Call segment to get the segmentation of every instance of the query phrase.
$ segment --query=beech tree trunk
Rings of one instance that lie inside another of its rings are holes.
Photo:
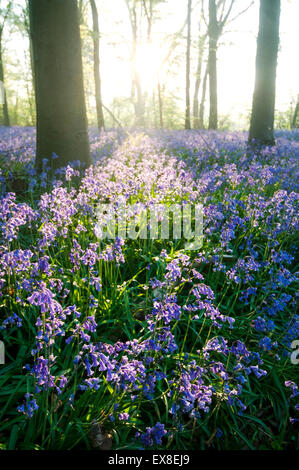
[[[199,128],[202,129],[204,128],[204,111],[205,105],[206,93],[208,74],[208,63],[207,65],[204,76],[202,90],[202,94],[200,106],[199,111]]]
[[[3,95],[4,101],[2,105],[3,112],[3,116],[2,121],[4,126],[9,127],[10,125],[10,120],[8,107],[7,96],[6,92],[4,87]],[[2,55],[2,29],[0,32],[0,83],[1,81],[3,85],[3,87],[5,82],[4,77],[4,71]],[[2,90],[0,90],[0,91],[2,95]]]
[[[255,142],[259,145],[275,145],[274,134],[275,87],[276,83],[276,73],[279,38],[280,0],[260,0],[259,32],[257,42],[256,67],[255,85],[249,134],[249,143]]]
[[[161,86],[160,81],[158,81],[158,87],[157,85],[158,91],[158,96],[159,110],[159,114],[160,128],[162,129],[164,128],[163,115],[163,102]]]
[[[93,36],[94,58],[94,71],[95,91],[96,105],[98,128],[100,129],[104,128],[104,117],[102,103],[101,85],[100,68],[99,42],[100,33],[99,30],[99,25],[98,12],[95,0],[90,0],[91,10],[92,10],[93,26]]]
[[[190,59],[191,37],[191,14],[192,0],[188,0],[187,26],[187,38],[186,61],[186,97],[185,120],[185,129],[191,129],[190,108]]]
[[[298,95],[297,101],[294,112],[292,120],[292,126],[291,126],[292,128],[296,128],[298,115],[299,113],[299,97]]]
[[[209,24],[208,28],[209,40],[209,55],[208,59],[209,73],[209,87],[210,99],[209,122],[209,129],[217,129],[218,125],[218,111],[217,88],[217,52],[218,30],[217,15],[216,0],[209,0]]]
[[[54,168],[64,166],[70,161],[79,160],[86,165],[91,164],[85,103],[84,94],[81,47],[77,0],[29,0],[30,26],[33,50],[36,98],[37,130],[36,168],[41,171],[43,158],[51,158],[54,152],[60,158],[52,160]]]
[[[206,35],[202,36],[200,33],[200,26],[199,28],[199,32],[198,55],[198,59],[197,66],[195,83],[193,101],[193,125],[194,129],[199,128],[199,91],[201,83],[202,75],[202,67],[204,48],[205,43],[206,39]]]

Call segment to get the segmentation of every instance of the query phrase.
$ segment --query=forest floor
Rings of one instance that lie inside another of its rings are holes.
[[[299,131],[280,131],[276,133],[276,147],[263,149],[258,155],[246,149],[246,133],[197,131],[154,131],[126,133],[122,131],[90,132],[91,149],[95,164],[84,171],[77,162],[52,174],[51,161],[45,160],[43,173],[36,176],[34,168],[35,131],[30,128],[0,128],[0,338],[5,348],[5,364],[0,365],[0,449],[141,449],[298,449],[298,342],[299,338],[298,295],[298,182]],[[138,217],[144,208],[203,205],[203,242],[201,248],[190,248],[183,237],[155,238],[100,237],[98,226],[108,216],[97,211],[99,203],[108,205],[117,213],[123,204]]]

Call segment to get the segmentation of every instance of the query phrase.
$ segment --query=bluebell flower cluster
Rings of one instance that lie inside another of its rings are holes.
[[[145,134],[110,131],[98,133],[90,131],[93,165],[85,169],[76,161],[52,173],[50,159],[44,159],[42,173],[37,176],[32,159],[35,135],[32,129],[19,130],[11,129],[0,144],[0,153],[10,159],[0,170],[0,332],[7,344],[9,355],[13,357],[19,344],[25,344],[19,359],[21,366],[9,380],[22,377],[29,393],[17,392],[19,419],[45,415],[45,402],[58,396],[64,406],[52,412],[72,422],[74,414],[80,415],[80,406],[113,430],[130,429],[130,440],[136,436],[143,447],[161,446],[170,441],[175,433],[189,433],[190,429],[208,429],[221,442],[227,434],[224,422],[214,422],[214,417],[233,413],[236,420],[251,407],[250,393],[270,380],[272,368],[277,366],[277,372],[289,391],[291,412],[298,412],[298,390],[291,367],[285,368],[292,341],[299,338],[299,324],[296,291],[299,277],[296,269],[298,218],[298,134],[278,133],[276,147],[264,149],[257,155],[246,148],[246,135],[242,133],[155,131]],[[204,208],[204,240],[201,250],[186,251],[182,240],[136,240],[120,238],[100,240],[96,235],[97,217],[94,209],[98,203],[111,203],[117,208],[120,202],[130,204],[142,202],[150,208],[153,204],[202,203]],[[31,180],[25,204],[13,188],[13,168],[20,165]],[[17,141],[22,152],[13,147]]]

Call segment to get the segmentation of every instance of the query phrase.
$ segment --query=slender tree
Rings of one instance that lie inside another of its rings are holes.
[[[204,52],[205,44],[207,36],[207,33],[202,33],[201,28],[202,30],[201,24],[199,24],[199,28],[198,51],[198,56],[196,73],[193,100],[193,128],[199,128],[199,91],[201,83],[202,75],[202,68]]]
[[[259,27],[259,31],[257,40],[256,71],[250,127],[249,134],[249,143],[255,142],[259,145],[275,145],[274,134],[274,120],[275,98],[276,72],[279,41],[280,0],[260,0]]]
[[[82,61],[77,0],[29,0],[30,23],[33,51],[35,78],[37,121],[37,137],[36,166],[39,171],[42,167],[42,158],[52,158],[53,152],[60,157],[52,161],[55,167],[60,167],[73,160],[79,160],[87,165],[91,163],[88,135],[83,83]]]
[[[147,22],[147,42],[150,43],[151,41],[151,35],[153,22],[154,12],[153,8],[154,4],[154,0],[149,0],[149,2],[148,6],[146,0],[142,0],[142,3],[146,18]]]
[[[27,51],[23,60],[23,71],[25,86],[27,93],[27,98],[28,102],[30,125],[35,125],[35,108],[34,104],[35,100],[35,88],[33,55],[29,19],[29,4],[28,0],[26,0],[20,4],[21,10],[16,9],[12,11],[10,23],[18,29],[25,41],[29,41],[28,48],[28,54],[27,56]],[[28,55],[29,56],[29,68],[26,64]],[[14,110],[14,122],[17,116]]]
[[[209,129],[217,129],[218,121],[217,79],[217,59],[216,55],[217,51],[217,43],[220,32],[219,27],[217,20],[217,15],[216,0],[209,0],[209,25],[208,29],[209,37],[209,56],[208,60],[209,68],[209,84],[210,102],[209,125]]]
[[[208,72],[209,72],[208,68],[208,64],[207,64],[204,76],[202,88],[202,92],[200,105],[199,112],[199,128],[202,129],[204,128],[204,112],[205,108],[206,92],[208,76]]]
[[[159,113],[159,117],[160,127],[162,130],[164,126],[163,115],[163,105],[162,88],[160,82],[159,80],[157,85],[158,91],[158,95]]]
[[[21,22],[23,23],[25,32],[28,37],[29,41],[30,57],[30,63],[31,67],[33,92],[35,93],[35,89],[34,70],[33,49],[32,44],[32,40],[30,32],[29,13],[29,4],[28,0],[26,0],[25,6],[23,7],[22,16]]]
[[[95,91],[96,105],[98,128],[100,129],[104,128],[104,118],[102,102],[101,84],[100,67],[99,42],[100,34],[99,27],[99,23],[98,12],[95,0],[90,0],[91,10],[92,10],[93,26],[93,35],[92,33],[93,38],[94,58],[94,71]]]
[[[5,84],[5,78],[3,60],[3,33],[6,21],[10,13],[12,6],[12,2],[10,1],[6,7],[3,14],[2,19],[0,23],[0,83]],[[3,94],[4,101],[3,104],[3,125],[8,127],[10,124],[9,110],[8,109],[7,94],[5,89],[4,87]],[[1,8],[1,4],[0,2],[0,6]]]
[[[3,125],[6,126],[10,126],[10,121],[8,108],[7,95],[4,85],[5,81],[4,73],[3,60],[3,56],[1,44],[1,31],[0,33],[0,81],[3,85],[3,98],[4,98],[2,106],[3,110]]]
[[[291,127],[294,128],[296,128],[297,124],[297,120],[299,113],[299,94],[297,97],[297,100],[294,112],[292,119]]]
[[[187,19],[187,36],[186,59],[186,94],[185,117],[185,129],[190,129],[191,127],[190,110],[190,60],[191,38],[191,18],[192,0],[188,0]]]
[[[209,0],[209,20],[208,25],[209,47],[208,68],[209,66],[209,86],[210,102],[209,125],[209,129],[217,129],[218,125],[218,109],[217,86],[217,52],[219,39],[223,33],[224,27],[233,21],[248,10],[255,1],[252,1],[246,5],[245,9],[240,11],[233,17],[231,17],[234,5],[239,5],[242,3],[235,0]],[[204,11],[203,4],[202,5],[202,12]]]

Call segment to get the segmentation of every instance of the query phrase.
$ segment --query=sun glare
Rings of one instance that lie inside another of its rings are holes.
[[[143,44],[139,46],[137,51],[136,58],[136,71],[139,77],[143,90],[148,92],[154,89],[156,85],[159,78],[163,72],[163,62],[168,52],[159,44],[152,44]]]

